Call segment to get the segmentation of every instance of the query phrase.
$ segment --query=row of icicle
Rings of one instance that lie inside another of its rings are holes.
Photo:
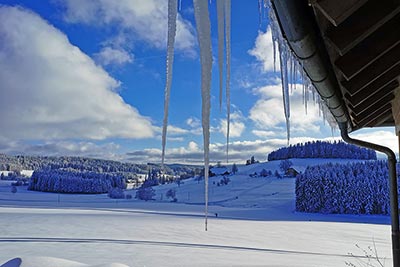
[[[278,46],[280,63],[280,67],[284,112],[286,122],[287,134],[287,139],[288,145],[290,138],[290,93],[297,84],[299,79],[297,76],[300,74],[303,97],[303,104],[307,115],[308,102],[311,101],[318,105],[320,115],[322,114],[324,123],[326,120],[333,130],[336,126],[335,120],[323,101],[317,93],[314,86],[295,55],[286,40],[282,35],[279,24],[272,6],[271,0],[264,0],[264,9],[266,6],[269,10],[269,20],[271,29],[273,48],[274,70],[276,69],[276,54],[277,50],[276,46]]]
[[[212,61],[211,34],[211,29],[209,17],[208,2],[203,0],[193,0],[198,42],[200,49],[201,77],[202,113],[203,142],[204,150],[205,200],[205,229],[207,232],[208,226],[208,186],[209,164],[210,123],[210,97],[211,83]],[[226,155],[228,163],[230,120],[230,63],[231,45],[230,40],[231,30],[231,0],[217,0],[218,38],[218,63],[219,69],[220,109],[222,109],[223,74],[224,38],[225,36],[226,56],[226,98],[227,120],[227,134]],[[174,54],[174,47],[176,31],[176,24],[178,4],[177,0],[168,0],[168,30],[167,49],[166,72],[165,99],[164,97],[164,113],[162,135],[162,169],[164,166],[167,128],[168,122],[168,115],[172,78]],[[180,0],[179,7],[182,5]]]
[[[320,112],[328,123],[333,127],[334,123],[332,116],[323,103],[305,72],[282,34],[270,0],[258,0],[260,21],[261,20],[263,9],[269,8],[269,18],[272,35],[274,68],[276,71],[276,54],[278,45],[282,88],[284,112],[286,123],[288,144],[290,139],[290,93],[297,82],[299,73],[301,79],[303,95],[303,102],[306,113],[311,94],[314,103],[318,103]],[[207,232],[208,214],[208,185],[209,163],[210,123],[210,101],[211,79],[212,63],[211,30],[209,17],[208,2],[203,0],[193,0],[198,42],[200,49],[201,75],[202,115],[203,140],[204,152],[205,200],[205,229]],[[230,57],[231,53],[231,0],[216,0],[218,29],[218,57],[219,79],[219,103],[220,111],[222,107],[223,75],[224,43],[225,45],[226,73],[226,98],[227,120],[226,153],[228,163],[230,123],[230,69],[231,61]],[[162,166],[164,166],[170,92],[172,80],[174,53],[174,47],[176,31],[176,24],[178,4],[177,0],[168,0],[168,35],[167,46],[166,77],[162,139]],[[181,0],[179,2],[179,10],[181,6]]]

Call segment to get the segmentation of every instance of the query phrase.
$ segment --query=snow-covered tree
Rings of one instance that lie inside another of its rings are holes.
[[[16,186],[12,186],[11,188],[11,192],[14,194],[17,193],[17,187]]]
[[[265,177],[267,177],[269,174],[267,170],[266,169],[262,169],[261,173],[260,171],[260,176]]]
[[[238,168],[236,164],[234,163],[232,166],[232,171],[231,169],[232,174],[236,174],[238,172]]]
[[[126,189],[126,182],[124,177],[117,174],[88,172],[75,170],[71,169],[67,170],[47,169],[33,172],[33,174],[29,182],[28,190],[49,192],[66,193],[83,193],[87,194],[106,193],[108,192],[110,188],[115,188]]]
[[[113,199],[124,199],[125,197],[124,191],[120,188],[111,188],[108,193],[108,197],[112,198]]]
[[[296,181],[296,210],[306,212],[336,213],[355,214],[389,214],[389,199],[388,176],[387,161],[374,161],[372,162],[341,164],[328,164],[308,167],[303,174],[298,175]]]
[[[283,147],[271,152],[268,156],[268,161],[277,160],[282,160],[292,158],[341,158],[364,159],[376,159],[376,155],[375,151],[368,149],[345,143],[341,141],[336,141],[332,143],[328,142],[320,141],[314,141],[310,142],[302,143],[287,147]]]
[[[176,194],[176,190],[174,189],[169,189],[166,193],[166,197],[170,199],[171,199],[171,201],[175,202],[177,201]]]
[[[293,164],[290,160],[286,159],[287,160],[283,160],[281,161],[279,166],[281,171],[284,173],[288,172],[287,171]]]
[[[149,200],[154,200],[155,192],[155,190],[151,187],[145,187],[141,186],[143,187],[138,188],[136,192],[136,198],[142,200],[148,201]]]

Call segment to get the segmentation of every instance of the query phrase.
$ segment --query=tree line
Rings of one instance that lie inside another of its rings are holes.
[[[268,161],[289,159],[290,158],[339,158],[354,159],[373,160],[377,159],[375,150],[368,149],[345,143],[341,141],[328,142],[324,141],[313,141],[311,142],[301,143],[287,147],[283,147],[269,153],[268,157]]]
[[[84,172],[71,169],[67,170],[62,170],[42,169],[34,172],[29,182],[28,190],[46,192],[69,193],[79,193],[90,194],[107,193],[113,188],[126,189],[126,180],[122,175],[108,173]]]
[[[298,175],[296,181],[296,210],[302,212],[330,213],[349,214],[389,214],[389,193],[388,170],[387,161],[367,161],[360,163],[336,164],[327,164],[308,167],[303,174]]]

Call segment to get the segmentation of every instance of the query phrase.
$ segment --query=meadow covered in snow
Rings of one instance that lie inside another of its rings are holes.
[[[11,193],[9,181],[0,181],[0,226],[3,230],[0,239],[0,263],[19,257],[26,260],[26,266],[35,260],[34,256],[62,258],[94,266],[104,264],[119,263],[131,266],[346,266],[344,262],[351,262],[358,266],[360,261],[369,261],[357,246],[366,249],[375,244],[379,257],[386,258],[384,266],[391,266],[390,217],[380,215],[337,215],[301,213],[295,212],[295,178],[249,177],[252,173],[267,169],[273,172],[279,169],[279,161],[240,166],[237,174],[231,176],[228,185],[216,186],[222,176],[210,177],[209,202],[209,230],[204,232],[204,182],[189,178],[179,185],[175,183],[155,186],[155,200],[146,202],[135,199],[109,199],[106,194],[87,195],[62,194],[27,191],[25,187],[18,187],[17,193]],[[303,172],[308,165],[351,161],[342,159],[292,159],[293,167]],[[169,189],[175,189],[177,202],[172,204],[165,194]],[[82,265],[59,265],[64,267]]]

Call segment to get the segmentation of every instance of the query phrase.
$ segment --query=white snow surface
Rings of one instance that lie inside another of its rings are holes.
[[[248,175],[263,169],[274,171],[279,169],[280,160],[239,167],[238,173],[228,177],[232,180],[228,185],[216,186],[222,176],[210,177],[209,230],[204,232],[203,222],[204,194],[202,181],[187,178],[182,185],[170,184],[157,186],[155,200],[146,202],[134,199],[114,200],[104,195],[83,195],[47,193],[27,191],[25,187],[18,187],[18,193],[11,193],[11,181],[0,181],[0,265],[14,258],[14,265],[5,266],[55,267],[84,266],[108,266],[119,267],[124,265],[109,265],[116,262],[130,266],[306,266],[345,266],[345,261],[357,264],[365,254],[354,245],[366,249],[375,243],[379,257],[386,258],[385,267],[391,266],[390,217],[386,216],[310,214],[294,212],[295,178],[252,177]],[[293,167],[299,171],[305,170],[305,166],[330,162],[350,162],[344,159],[292,159]],[[165,196],[165,192],[172,188],[176,189],[178,202],[172,204]],[[135,190],[127,190],[127,194],[135,194]],[[60,259],[68,259],[76,262],[68,262]],[[23,259],[19,266],[17,258]]]
[[[128,267],[127,265],[116,263],[96,265],[90,265],[84,264],[77,262],[58,258],[48,257],[24,257],[22,258],[14,258],[2,265],[0,267]]]

